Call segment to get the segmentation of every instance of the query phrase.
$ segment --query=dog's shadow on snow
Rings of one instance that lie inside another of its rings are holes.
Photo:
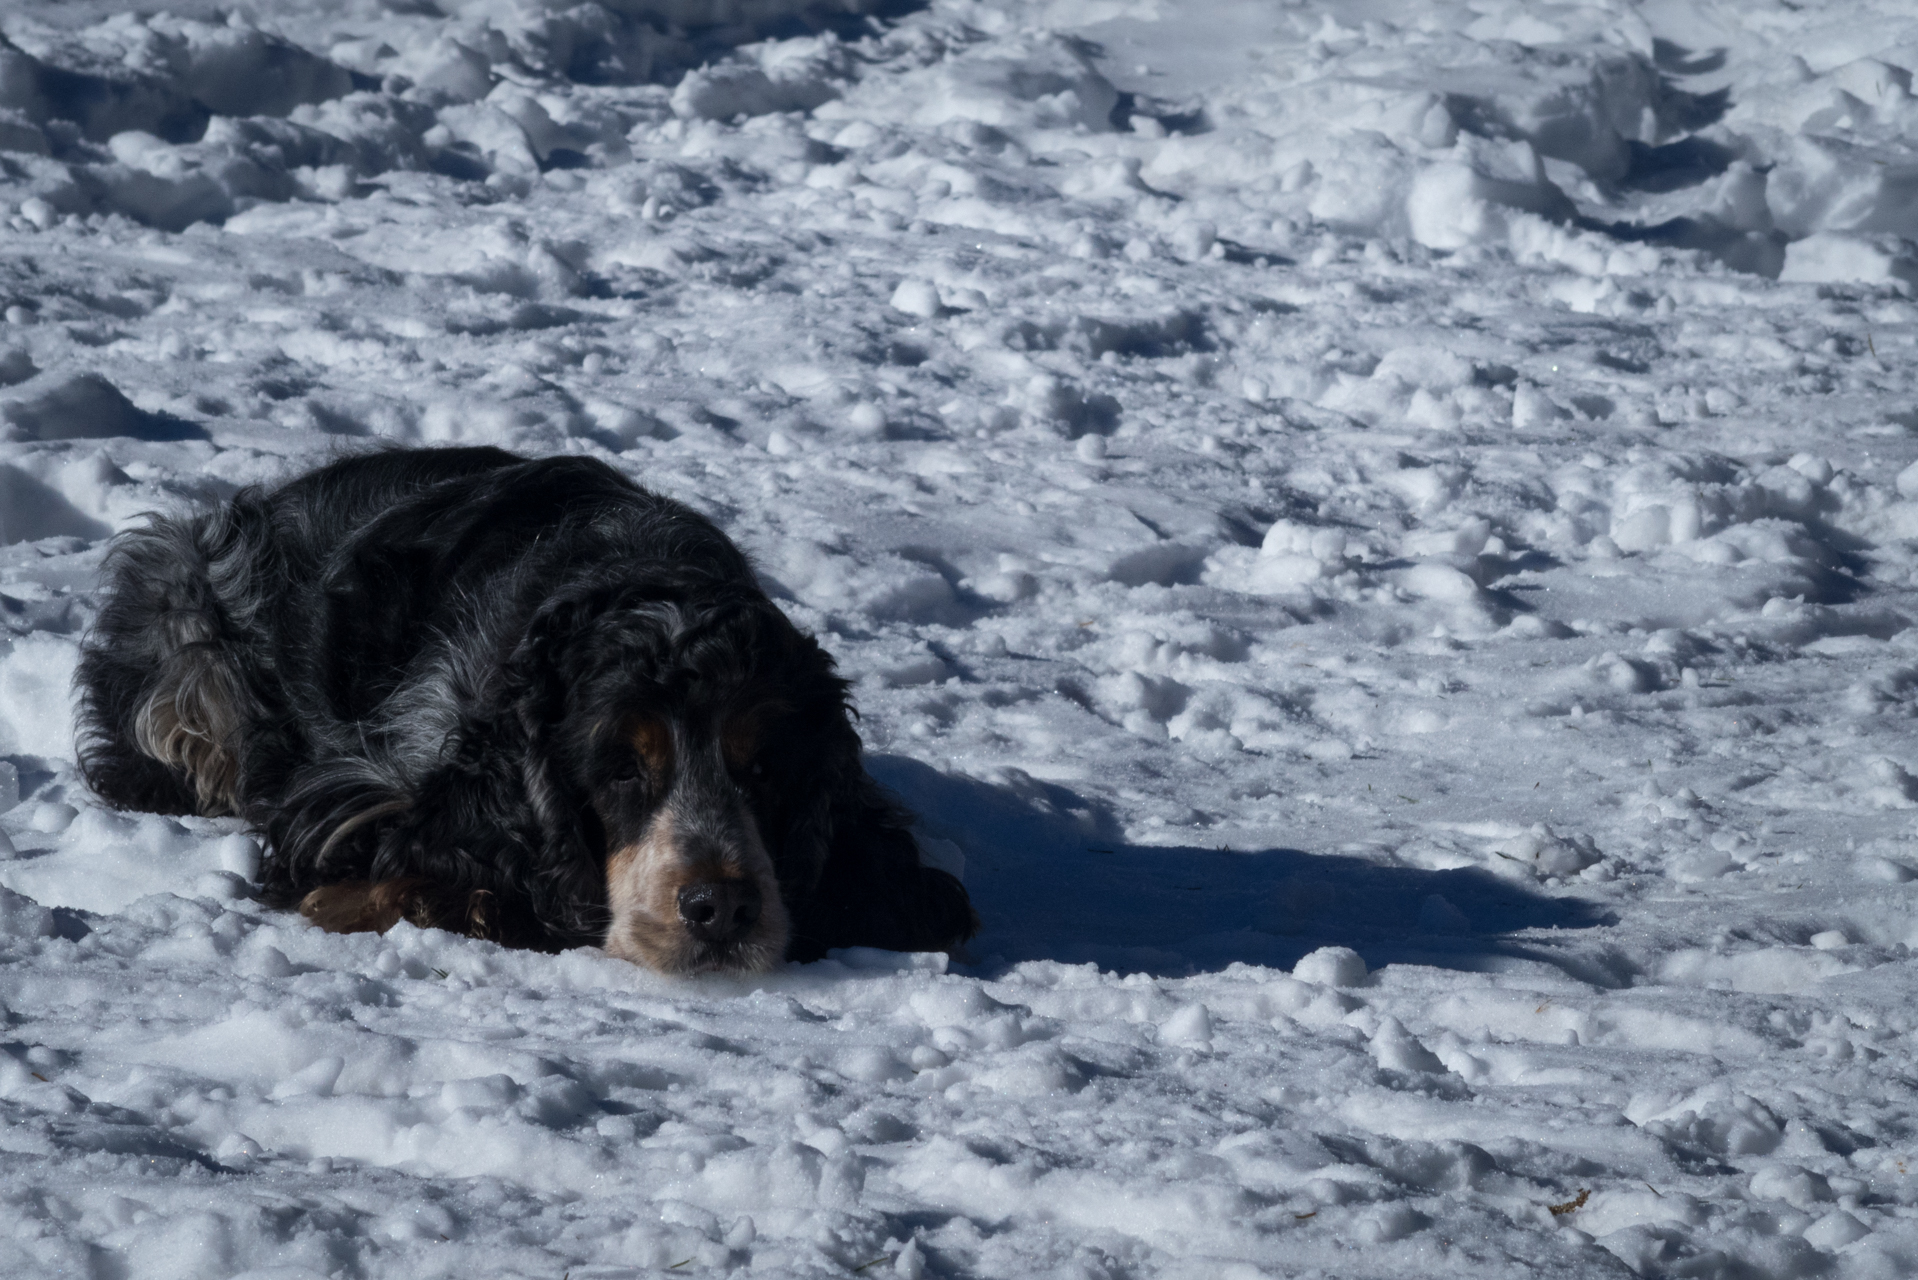
[[[1479,869],[1434,871],[1380,865],[1358,858],[1283,848],[1251,850],[1125,844],[1111,818],[1068,789],[1009,770],[991,781],[949,775],[903,757],[873,756],[867,762],[872,773],[920,814],[922,835],[959,844],[966,856],[965,881],[985,926],[967,954],[987,971],[1031,959],[1094,964],[1108,971],[1178,976],[1222,970],[1236,962],[1288,970],[1304,955],[1323,946],[1351,946],[1374,968],[1389,963],[1411,963],[1485,972],[1542,962],[1595,985],[1616,986],[1627,978],[1604,968],[1599,947],[1574,947],[1581,931],[1614,922],[1605,910],[1574,897],[1553,897]]]

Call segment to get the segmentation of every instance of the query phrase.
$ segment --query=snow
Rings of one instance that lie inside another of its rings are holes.
[[[1137,0],[723,0],[177,3],[149,16],[103,0],[14,0],[0,15],[0,1176],[0,1272],[142,1277],[726,1274],[956,1276],[1906,1276],[1918,1268],[1917,1079],[1918,343],[1918,17],[1894,2]],[[965,876],[986,930],[957,957],[851,952],[756,979],[665,979],[592,950],[538,956],[402,925],[384,937],[324,935],[254,900],[260,844],[234,822],[106,811],[74,774],[69,682],[107,537],[151,512],[219,499],[382,439],[599,455],[714,517],[755,556],[767,587],[853,677],[872,771],[917,811],[927,859]]]

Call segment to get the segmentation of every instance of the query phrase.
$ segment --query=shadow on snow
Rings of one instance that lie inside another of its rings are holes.
[[[1422,870],[1288,848],[1249,850],[1124,844],[1111,817],[1066,788],[1006,769],[989,781],[949,775],[903,757],[873,756],[867,766],[920,815],[923,834],[960,843],[967,857],[965,881],[986,927],[967,949],[980,967],[988,971],[1030,959],[1092,964],[1114,972],[1180,976],[1221,970],[1236,962],[1288,970],[1304,955],[1323,946],[1351,946],[1374,968],[1396,962],[1470,971],[1491,971],[1543,963],[1593,985],[1618,986],[1626,975],[1611,972],[1576,935],[1556,939],[1553,930],[1588,930],[1614,921],[1602,908],[1573,897],[1551,897],[1480,869]]]

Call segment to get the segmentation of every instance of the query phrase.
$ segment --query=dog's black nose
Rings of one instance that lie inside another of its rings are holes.
[[[679,916],[694,937],[707,943],[728,943],[744,935],[759,920],[762,904],[760,889],[754,882],[743,880],[718,880],[687,885],[678,892],[677,902]]]

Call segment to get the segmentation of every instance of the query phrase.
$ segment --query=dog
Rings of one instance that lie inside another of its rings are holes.
[[[588,457],[523,458],[496,448],[381,451],[337,461],[273,489],[249,489],[201,514],[156,517],[117,538],[104,563],[104,597],[77,666],[81,771],[108,804],[159,813],[237,814],[265,836],[261,897],[333,931],[384,931],[401,919],[531,949],[593,945],[662,973],[758,972],[851,945],[910,951],[952,950],[975,932],[979,921],[959,880],[921,863],[909,816],[865,772],[847,686],[827,653],[771,603],[746,557],[711,521]]]

